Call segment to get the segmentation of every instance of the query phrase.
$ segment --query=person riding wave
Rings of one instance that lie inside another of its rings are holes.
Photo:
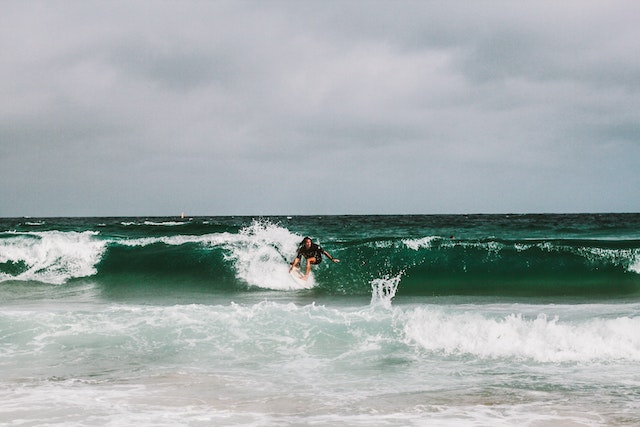
[[[322,254],[326,255],[329,259],[335,263],[340,262],[340,260],[333,257],[320,246],[312,242],[311,238],[307,236],[302,241],[297,250],[296,258],[291,262],[290,272],[298,265],[299,265],[303,256],[306,260],[306,272],[302,277],[303,281],[308,279],[311,269],[311,265],[318,265],[322,260]]]

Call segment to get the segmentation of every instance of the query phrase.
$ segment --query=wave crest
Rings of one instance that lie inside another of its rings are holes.
[[[4,238],[0,239],[0,282],[11,280],[30,281],[37,281],[55,284],[62,284],[70,279],[94,275],[97,271],[96,265],[101,259],[106,249],[107,242],[94,238],[98,233],[93,231],[73,232],[47,231],[43,232],[19,233],[6,233]]]

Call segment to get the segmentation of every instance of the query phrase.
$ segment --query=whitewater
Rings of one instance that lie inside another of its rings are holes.
[[[640,421],[640,214],[580,215],[372,216],[139,218],[0,218],[0,424],[10,426],[185,425],[449,426],[633,426]],[[302,287],[288,277],[288,265],[304,235],[310,235],[342,263],[315,265],[311,280]]]

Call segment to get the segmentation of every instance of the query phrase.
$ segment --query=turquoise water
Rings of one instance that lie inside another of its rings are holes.
[[[310,217],[90,218],[0,219],[0,423],[8,425],[322,425],[590,425],[638,425],[640,418],[640,215],[635,214],[581,215],[332,216]],[[307,234],[342,262],[316,265],[308,286],[299,286],[286,274],[297,245]]]

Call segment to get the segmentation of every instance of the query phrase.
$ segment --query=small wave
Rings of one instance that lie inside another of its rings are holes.
[[[188,222],[182,221],[168,221],[162,222],[146,221],[142,224],[152,226],[170,226],[168,227],[175,226],[180,226],[188,224]]]
[[[169,227],[186,225],[190,223],[187,221],[161,221],[159,222],[146,220],[142,222],[128,221],[124,221],[119,224],[126,226],[142,226],[140,225],[149,226],[164,226]]]

